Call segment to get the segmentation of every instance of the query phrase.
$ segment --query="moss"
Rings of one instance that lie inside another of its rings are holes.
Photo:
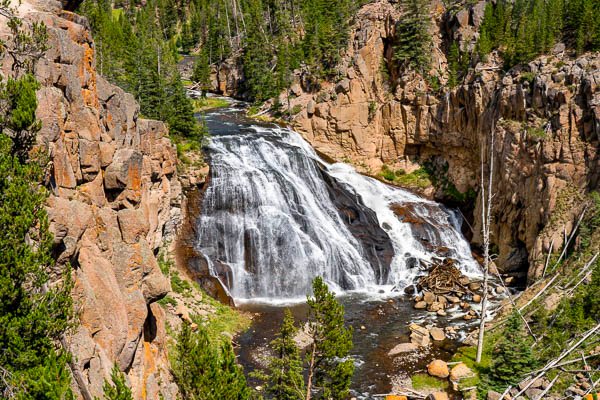
[[[298,104],[294,106],[293,106],[290,112],[293,115],[295,115],[301,112],[302,110],[302,106]]]
[[[446,380],[434,377],[429,375],[425,373],[414,374],[411,378],[412,385],[415,390],[422,390],[431,389],[444,390],[449,387],[449,382]]]

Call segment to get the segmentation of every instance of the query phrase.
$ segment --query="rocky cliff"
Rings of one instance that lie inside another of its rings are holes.
[[[539,276],[545,255],[552,245],[555,252],[561,248],[564,234],[569,234],[582,210],[586,193],[598,187],[598,142],[600,131],[600,54],[586,54],[574,59],[559,43],[550,55],[541,57],[526,65],[504,72],[496,55],[492,54],[487,62],[472,65],[463,82],[453,89],[442,88],[448,78],[445,51],[452,41],[457,41],[463,50],[473,48],[485,6],[483,1],[459,10],[447,11],[441,3],[432,3],[432,33],[434,45],[432,73],[438,77],[442,90],[434,88],[431,82],[412,72],[399,76],[393,66],[392,43],[397,23],[403,15],[394,1],[382,0],[364,6],[358,13],[338,81],[323,83],[319,93],[305,91],[300,78],[292,88],[291,110],[301,110],[294,116],[293,125],[319,151],[337,160],[352,162],[364,173],[377,174],[384,165],[391,170],[401,169],[409,173],[426,163],[438,171],[436,199],[448,200],[448,194],[464,194],[478,189],[483,148],[484,165],[489,165],[490,139],[494,138],[494,190],[492,240],[497,247],[498,265],[502,271],[528,272],[530,279]],[[480,203],[477,199],[474,211],[473,241],[481,243]]]
[[[182,194],[176,171],[177,158],[175,148],[167,137],[168,131],[162,122],[146,120],[139,116],[139,108],[134,98],[98,75],[96,71],[94,45],[85,19],[62,9],[59,2],[44,1],[39,3],[25,2],[18,8],[25,22],[42,21],[47,25],[49,49],[35,66],[35,74],[42,86],[37,94],[39,105],[36,113],[42,124],[37,144],[47,150],[51,159],[48,181],[51,192],[47,205],[58,263],[70,263],[74,279],[73,295],[77,320],[75,329],[68,336],[67,345],[73,356],[74,373],[82,378],[85,389],[77,387],[79,396],[101,396],[103,382],[115,364],[126,373],[136,398],[173,398],[176,391],[168,370],[164,325],[164,311],[156,302],[170,290],[169,280],[162,274],[155,256],[160,246],[174,234],[174,227],[179,219]],[[10,72],[9,60],[4,60],[4,72]]]

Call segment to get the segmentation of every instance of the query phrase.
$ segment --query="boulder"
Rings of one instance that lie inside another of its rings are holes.
[[[445,340],[446,337],[443,329],[438,327],[434,327],[430,329],[430,334],[433,340],[436,341],[441,341]]]
[[[121,190],[126,188],[139,189],[141,182],[141,174],[143,157],[141,152],[133,149],[120,149],[116,151],[112,162],[106,169],[104,177],[105,187],[110,190]]]
[[[145,237],[148,234],[149,226],[148,222],[143,213],[140,209],[122,209],[117,213],[119,226],[124,241],[129,244],[137,243],[140,239]]]
[[[426,400],[449,400],[448,394],[440,391],[441,392],[436,392],[429,394],[426,398]]]
[[[489,390],[487,394],[487,400],[500,400],[502,396],[502,394],[492,390]]]
[[[474,295],[473,296],[473,302],[478,303],[480,303],[482,299],[480,295],[476,294]]]
[[[393,357],[394,356],[404,353],[415,351],[419,348],[418,347],[415,343],[409,342],[411,343],[401,343],[397,345],[388,352],[388,355]]]
[[[433,293],[428,291],[424,291],[423,294],[423,299],[427,304],[431,304],[436,301],[436,297]]]
[[[450,375],[449,376],[451,381],[453,381],[457,382],[461,380],[466,378],[473,377],[474,375],[473,371],[465,364],[461,362],[461,363],[458,364],[452,367],[450,371]]]
[[[437,359],[429,363],[427,367],[428,374],[435,377],[442,378],[447,378],[449,375],[449,370],[448,366],[446,362],[442,360]]]
[[[470,282],[468,286],[469,290],[473,291],[477,291],[481,289],[481,283],[477,282]]]
[[[530,399],[539,399],[541,394],[543,393],[543,390],[538,388],[530,388],[525,391],[525,395]]]
[[[413,323],[408,327],[411,332],[410,336],[411,342],[419,346],[424,347],[430,345],[430,334],[427,329],[416,324]]]
[[[397,395],[386,395],[385,398],[385,400],[407,400],[409,399],[405,396]]]
[[[308,115],[313,115],[315,112],[316,105],[314,101],[314,100],[311,99],[307,104],[306,110]]]
[[[427,303],[424,301],[419,301],[414,304],[414,308],[417,309],[423,309],[427,308]]]

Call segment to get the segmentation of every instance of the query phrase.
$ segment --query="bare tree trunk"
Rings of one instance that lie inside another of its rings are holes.
[[[494,163],[494,139],[495,129],[492,125],[490,152],[489,153],[489,175],[487,183],[487,198],[486,193],[484,179],[484,155],[482,147],[481,162],[481,189],[482,225],[484,260],[482,294],[482,304],[480,316],[480,324],[478,337],[476,362],[480,364],[482,356],[485,327],[485,320],[487,309],[488,287],[488,282],[490,255],[489,253],[490,241],[491,210],[493,194],[492,191]]]
[[[311,350],[311,357],[309,365],[307,384],[306,391],[306,400],[311,400],[312,383],[314,371],[315,358],[316,348],[316,344],[313,340],[313,342]]]

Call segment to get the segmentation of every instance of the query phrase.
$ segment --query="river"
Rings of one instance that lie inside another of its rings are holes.
[[[448,341],[435,345],[429,354],[422,353],[395,360],[386,355],[394,345],[408,340],[407,324],[413,321],[440,326],[463,323],[455,315],[442,319],[413,309],[411,301],[404,297],[404,288],[412,285],[431,263],[449,257],[457,260],[457,266],[465,275],[479,276],[479,267],[472,257],[469,245],[460,232],[461,221],[454,212],[441,205],[358,173],[347,164],[325,162],[297,132],[273,124],[257,122],[246,117],[243,103],[233,102],[230,107],[207,112],[204,116],[211,138],[205,149],[210,168],[210,176],[202,198],[201,214],[198,218],[196,248],[208,258],[210,274],[218,277],[241,308],[256,314],[253,327],[238,338],[240,360],[248,372],[259,367],[268,342],[274,338],[284,307],[290,307],[297,319],[304,322],[307,313],[304,301],[314,276],[321,275],[345,305],[347,322],[354,327],[356,373],[352,388],[354,397],[363,398],[391,391],[392,380],[422,369],[431,356],[448,357],[455,344]]]

